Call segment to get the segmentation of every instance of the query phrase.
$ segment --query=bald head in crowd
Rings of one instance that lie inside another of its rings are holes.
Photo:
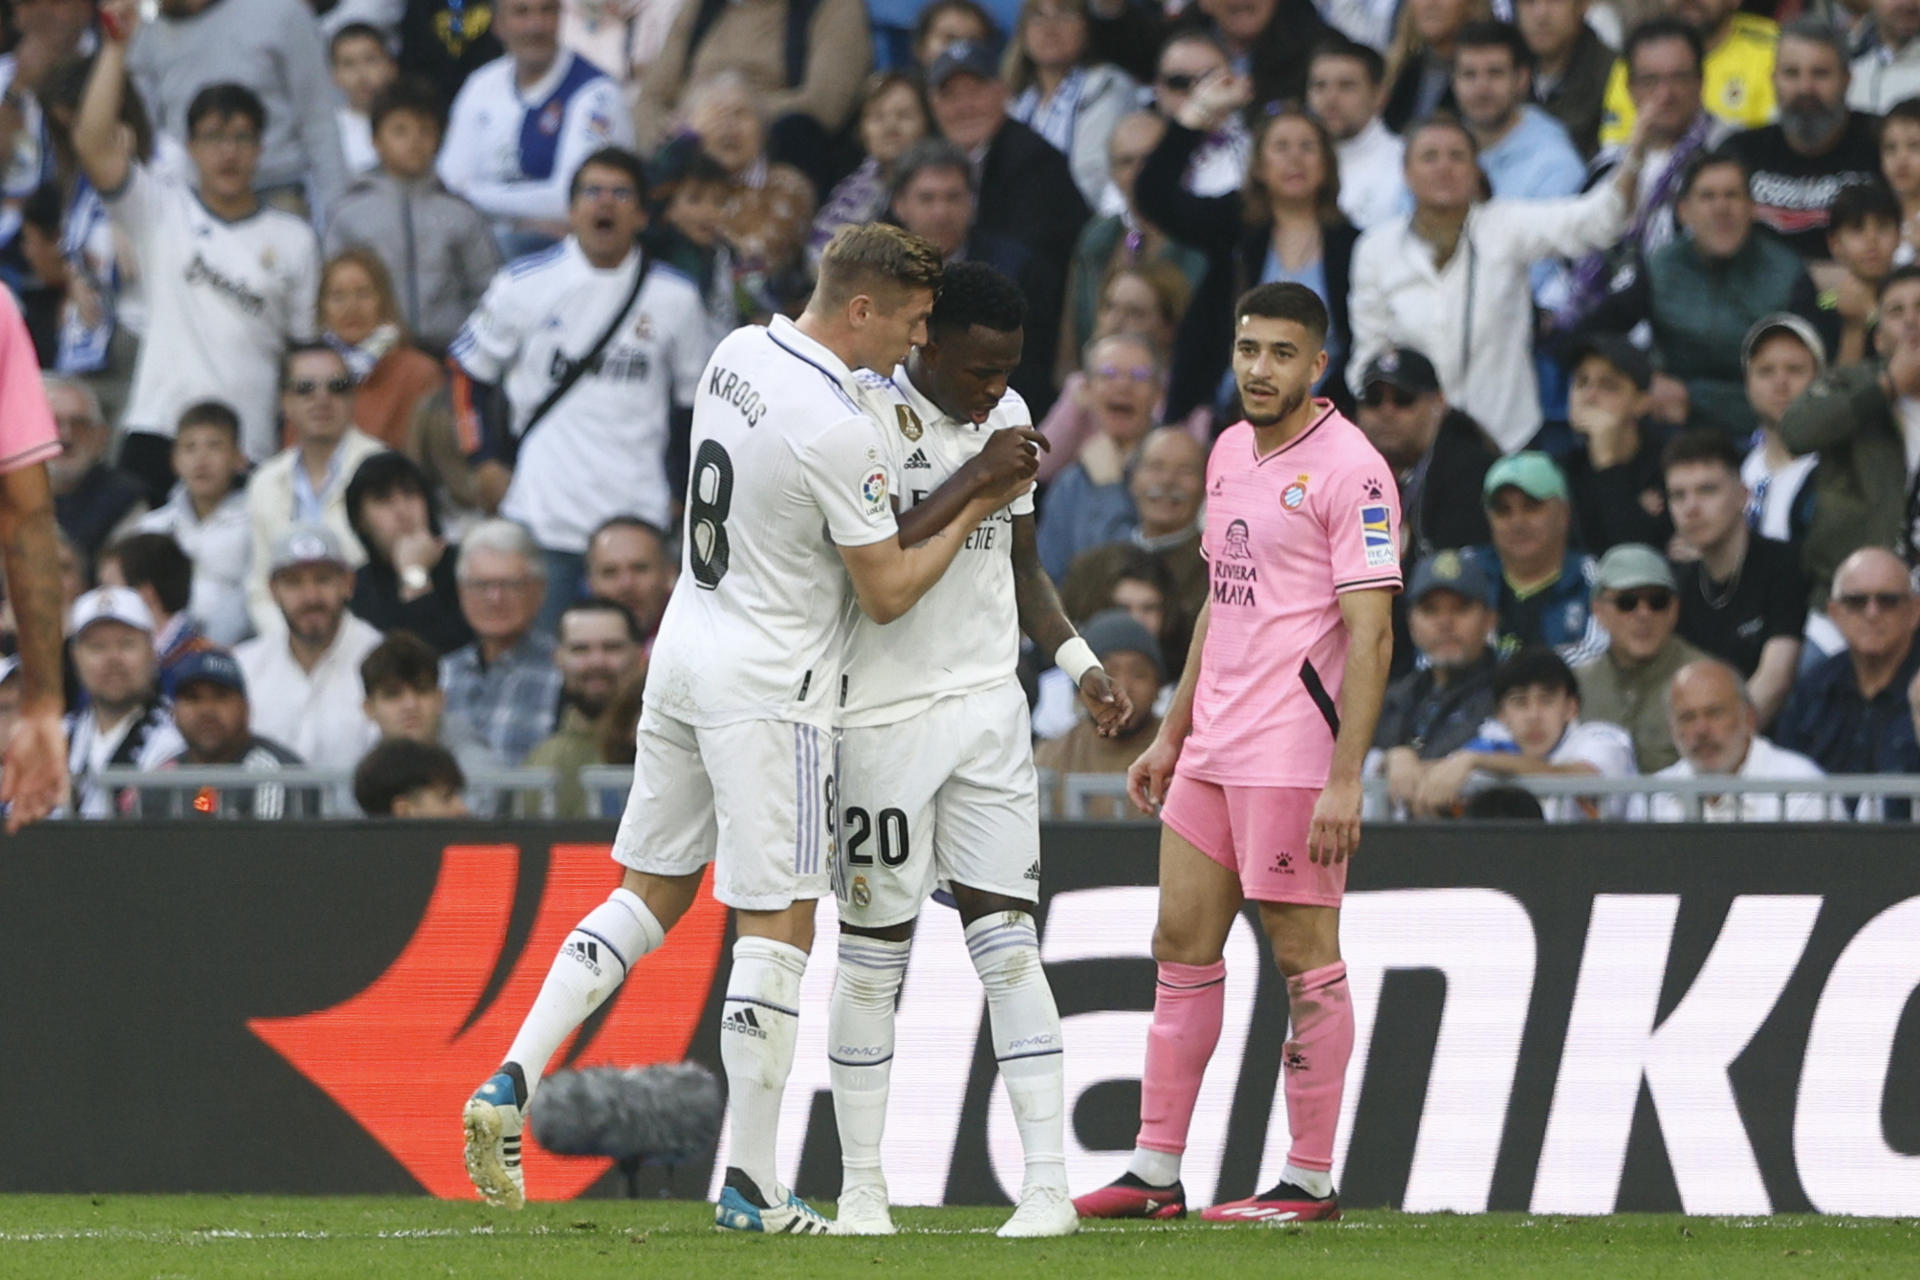
[[[1671,732],[1676,748],[1697,775],[1736,775],[1745,762],[1757,727],[1757,715],[1740,674],[1727,664],[1716,659],[1704,659],[1684,665],[1673,675],[1665,694]]]

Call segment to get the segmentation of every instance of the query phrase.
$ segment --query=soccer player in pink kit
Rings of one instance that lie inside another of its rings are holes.
[[[1247,418],[1219,436],[1208,463],[1205,551],[1211,591],[1197,622],[1186,669],[1154,742],[1128,771],[1129,792],[1140,809],[1161,814],[1160,907],[1153,943],[1159,974],[1142,1081],[1141,1126],[1127,1174],[1074,1202],[1082,1218],[1175,1218],[1187,1213],[1179,1166],[1202,1077],[1222,1029],[1225,940],[1244,899],[1254,900],[1289,992],[1292,1028],[1284,1049],[1285,1095],[1292,1143],[1279,1185],[1249,1199],[1207,1208],[1202,1217],[1225,1223],[1338,1218],[1331,1177],[1334,1135],[1355,1027],[1337,929],[1347,861],[1359,846],[1362,763],[1375,731],[1391,654],[1391,598],[1400,588],[1398,503],[1391,471],[1360,430],[1309,390],[1326,369],[1327,312],[1314,292],[1297,284],[1264,284],[1237,304],[1232,365]]]

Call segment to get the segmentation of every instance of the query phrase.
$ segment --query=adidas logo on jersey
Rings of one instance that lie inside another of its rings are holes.
[[[765,1040],[768,1035],[760,1026],[752,1009],[748,1007],[737,1010],[723,1019],[723,1030],[747,1035]]]
[[[904,469],[931,469],[931,464],[924,452],[924,449],[915,449],[904,464]]]

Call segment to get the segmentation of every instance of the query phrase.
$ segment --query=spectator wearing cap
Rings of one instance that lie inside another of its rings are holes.
[[[517,766],[534,746],[552,731],[559,707],[562,677],[554,661],[555,641],[535,626],[546,591],[546,562],[525,528],[506,520],[490,520],[470,530],[460,546],[457,580],[462,610],[477,639],[444,658],[440,668],[448,716],[464,724],[510,766]]]
[[[1124,609],[1114,608],[1097,613],[1081,627],[1081,634],[1114,681],[1127,693],[1134,713],[1113,737],[1101,736],[1092,720],[1082,715],[1068,734],[1042,742],[1035,750],[1035,767],[1054,772],[1056,813],[1064,792],[1063,781],[1069,774],[1123,775],[1159,729],[1160,717],[1152,711],[1167,676],[1160,645],[1151,632]],[[1085,817],[1102,819],[1128,816],[1123,802],[1096,798],[1090,802]]]
[[[68,766],[73,785],[73,815],[90,820],[125,814],[135,806],[133,792],[108,786],[101,773],[112,766],[150,770],[182,750],[184,746],[158,687],[158,667],[153,643],[154,621],[136,593],[124,587],[106,586],[87,592],[74,601],[69,620],[70,652],[87,705],[67,715]]]
[[[173,697],[176,669],[193,654],[219,648],[204,633],[191,613],[194,564],[169,535],[141,533],[125,537],[111,547],[96,568],[100,583],[125,586],[139,594],[155,625],[154,640],[163,694]]]
[[[363,461],[385,447],[353,426],[353,383],[344,357],[326,344],[314,343],[293,346],[282,360],[281,405],[292,439],[290,446],[258,466],[247,487],[247,507],[252,544],[247,599],[255,630],[265,636],[280,626],[280,614],[270,589],[269,572],[280,537],[295,525],[326,525],[348,568],[358,567],[367,557],[348,520],[345,498],[347,486]]]
[[[1452,550],[1444,550],[1419,562],[1410,582],[1408,624],[1420,665],[1388,686],[1374,740],[1375,766],[1388,779],[1390,799],[1406,807],[1414,804],[1423,772],[1419,764],[1444,758],[1463,747],[1494,710],[1493,679],[1497,664],[1490,642],[1495,616],[1492,605],[1493,585],[1480,565]]]
[[[223,766],[252,773],[271,772],[302,765],[301,758],[284,746],[251,731],[251,712],[244,674],[232,655],[215,649],[192,654],[176,670],[172,717],[186,748],[160,764],[161,771],[185,767]],[[271,819],[318,816],[318,797],[309,788],[290,792],[279,782],[240,786],[200,785],[152,786],[141,788],[141,816],[180,818],[201,817]]]
[[[1460,494],[1481,492],[1487,471],[1500,455],[1490,438],[1470,416],[1449,404],[1430,360],[1413,346],[1395,346],[1380,352],[1362,372],[1356,422],[1395,472],[1404,513],[1408,558],[1426,558],[1443,549],[1456,549],[1487,542],[1491,533],[1482,505],[1458,500]]]
[[[391,633],[361,662],[360,675],[365,697],[363,709],[381,738],[406,738],[439,746],[451,752],[469,777],[499,771],[505,764],[465,723],[445,716],[445,697],[440,685],[440,654],[418,636],[403,630]],[[492,816],[499,800],[496,792],[470,789],[467,798],[469,807],[477,816]]]
[[[1738,671],[1718,660],[1707,659],[1686,665],[1674,674],[1665,693],[1666,712],[1680,759],[1657,772],[1657,778],[1685,779],[1722,776],[1759,783],[1824,777],[1822,769],[1805,756],[1778,746],[1758,733],[1759,716]],[[1711,795],[1700,798],[1698,819],[1709,822],[1755,822],[1844,820],[1847,815],[1841,797],[1748,791],[1739,795]],[[1629,816],[1667,822],[1690,820],[1694,814],[1690,800],[1671,794],[1654,794],[1633,806]]]
[[[1551,647],[1572,666],[1598,655],[1606,647],[1606,636],[1591,612],[1594,560],[1569,546],[1571,514],[1566,483],[1561,471],[1545,453],[1525,451],[1500,459],[1487,472],[1482,490],[1491,529],[1491,544],[1469,549],[1466,554],[1495,582],[1497,650],[1504,656],[1529,646]]]
[[[300,523],[282,533],[271,548],[268,564],[270,591],[283,621],[276,628],[239,646],[235,654],[253,697],[253,731],[286,744],[317,768],[346,769],[356,764],[374,733],[364,713],[359,667],[366,655],[381,642],[381,633],[346,610],[355,579],[338,538],[327,526]]]
[[[376,745],[358,762],[353,775],[353,795],[366,816],[418,819],[459,819],[471,814],[463,794],[468,782],[457,760],[443,747],[406,738],[387,738]]]
[[[1800,316],[1783,312],[1764,317],[1750,329],[1742,345],[1742,362],[1748,401],[1759,429],[1740,467],[1740,477],[1749,492],[1748,515],[1756,531],[1764,537],[1795,545],[1796,552],[1810,522],[1812,490],[1804,488],[1818,461],[1817,453],[1796,456],[1786,445],[1779,425],[1788,408],[1828,366],[1823,340],[1810,323]]]
[[[1880,321],[1875,340],[1881,361],[1824,371],[1780,418],[1779,435],[1786,448],[1797,455],[1818,454],[1819,464],[1810,481],[1814,492],[1810,521],[1802,544],[1817,608],[1829,594],[1828,585],[1840,561],[1858,548],[1869,546],[1900,548],[1911,557],[1920,520],[1920,455],[1907,444],[1914,430],[1906,425],[1920,402],[1920,266],[1904,266],[1891,273],[1879,291]]]
[[[1558,655],[1543,648],[1527,648],[1503,661],[1493,681],[1494,716],[1464,747],[1441,760],[1420,764],[1420,786],[1411,810],[1414,816],[1448,815],[1456,812],[1469,791],[1513,778],[1533,775],[1627,777],[1635,775],[1631,737],[1619,726],[1585,718],[1576,677]],[[1541,806],[1548,820],[1561,821],[1623,816],[1627,809],[1621,798],[1605,799],[1554,797]]]
[[[1190,616],[1197,616],[1207,596],[1207,567],[1200,549],[1203,495],[1207,457],[1206,448],[1179,428],[1162,428],[1149,434],[1127,478],[1127,489],[1139,522],[1122,538],[1079,554],[1073,559],[1061,587],[1062,604],[1069,617],[1089,617],[1107,605],[1120,570],[1134,557],[1145,552],[1164,563],[1175,582],[1179,605]]]
[[[1908,691],[1920,672],[1920,645],[1914,641],[1920,613],[1908,566],[1886,549],[1869,546],[1849,555],[1834,575],[1827,612],[1846,642],[1844,651],[1822,661],[1801,675],[1774,725],[1774,736],[1780,745],[1808,756],[1829,774],[1920,773],[1920,740],[1916,739]],[[1886,816],[1905,819],[1911,804],[1903,800],[1888,802]]]
[[[1799,662],[1807,613],[1807,585],[1794,548],[1750,530],[1746,520],[1747,491],[1739,475],[1739,454],[1723,432],[1703,428],[1677,437],[1664,450],[1663,465],[1668,502],[1676,528],[1675,577],[1680,601],[1679,636],[1732,667],[1748,682],[1746,694],[1762,726],[1770,725],[1785,700]]]
[[[356,572],[351,611],[383,634],[402,629],[416,634],[445,654],[472,641],[472,632],[461,613],[455,576],[456,550],[443,538],[438,513],[424,473],[409,458],[395,452],[380,452],[360,464],[347,487],[345,501],[350,526],[368,555]]]
[[[1744,337],[1759,318],[1786,310],[1812,318],[1819,314],[1814,285],[1800,256],[1757,225],[1746,162],[1724,150],[1702,154],[1681,176],[1676,215],[1686,233],[1647,255],[1643,266],[1592,312],[1586,326],[1593,331],[1626,333],[1647,322],[1662,363],[1651,387],[1652,414],[1666,425],[1715,425],[1744,440],[1755,424],[1746,399],[1744,378],[1738,359]]]
[[[928,76],[930,108],[941,134],[966,154],[974,168],[976,200],[975,224],[981,231],[1018,241],[1026,247],[1038,269],[1048,271],[1043,292],[1055,300],[1065,297],[1065,278],[1077,239],[1091,212],[1076,185],[1067,159],[1032,129],[1008,116],[1009,94],[985,45],[963,41],[950,46],[935,59]],[[1053,401],[1050,383],[1033,391],[1019,387],[1038,421]],[[1053,336],[1028,326],[1028,357],[1035,342],[1046,348],[1046,363],[1039,367],[1051,378]]]
[[[237,486],[237,476],[246,461],[239,440],[240,420],[228,406],[214,400],[189,406],[177,424],[171,455],[173,468],[179,479],[165,504],[139,518],[133,526],[134,533],[168,535],[192,561],[192,592],[188,610],[213,642],[226,647],[237,643],[252,632],[246,595],[251,535],[245,489]]]
[[[1660,462],[1665,433],[1646,417],[1653,368],[1645,355],[1622,336],[1596,332],[1577,341],[1571,349],[1568,424],[1574,437],[1570,451],[1560,460],[1567,479],[1577,540],[1589,554],[1598,555],[1617,544],[1638,542],[1664,547],[1673,530],[1667,514]]]
[[[1597,563],[1593,613],[1610,638],[1604,653],[1575,668],[1583,716],[1590,720],[1619,725],[1631,733],[1638,770],[1647,774],[1670,765],[1678,758],[1662,701],[1667,684],[1678,668],[1708,656],[1675,634],[1680,614],[1674,572],[1660,553],[1647,545],[1627,543],[1612,547]]]
[[[41,380],[59,437],[60,452],[47,463],[47,475],[54,499],[55,517],[61,529],[91,557],[147,512],[146,488],[138,478],[106,463],[112,428],[103,418],[98,397],[86,384],[51,375],[43,375]]]

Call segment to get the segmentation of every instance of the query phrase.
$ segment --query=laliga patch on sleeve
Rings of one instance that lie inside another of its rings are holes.
[[[1383,503],[1368,503],[1358,509],[1366,567],[1371,568],[1387,568],[1397,564],[1388,506]]]
[[[861,484],[860,495],[870,517],[877,518],[888,513],[890,509],[888,498],[888,478],[885,469],[876,467],[868,472]]]

